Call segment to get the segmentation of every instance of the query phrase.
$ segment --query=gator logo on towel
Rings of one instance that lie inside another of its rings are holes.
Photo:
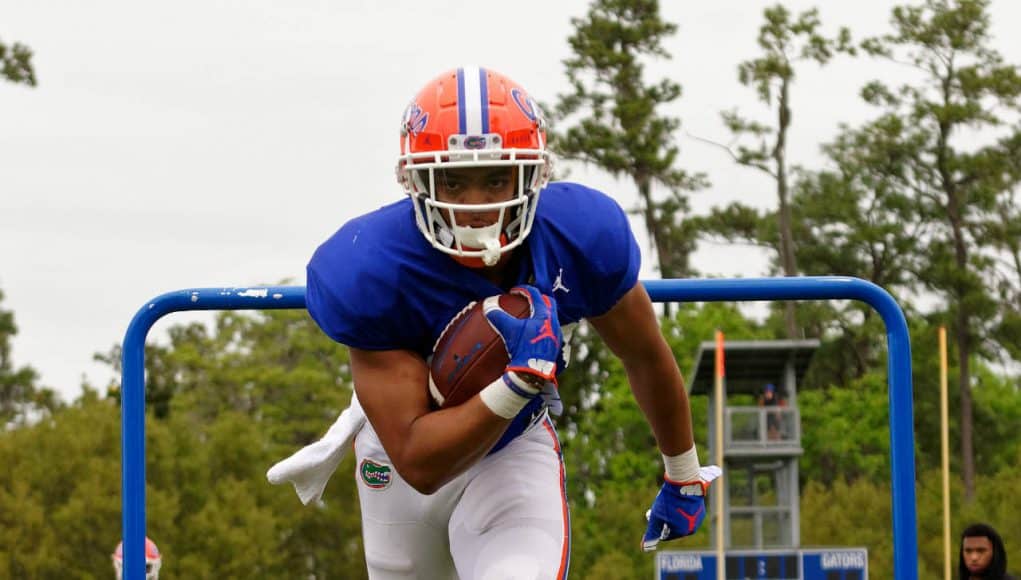
[[[376,462],[370,459],[363,459],[359,467],[359,472],[363,481],[369,489],[380,490],[389,487],[392,481],[392,468],[388,465]]]

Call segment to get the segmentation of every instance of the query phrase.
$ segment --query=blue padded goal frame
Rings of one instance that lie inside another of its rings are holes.
[[[775,301],[780,300],[857,300],[867,303],[880,314],[886,326],[888,350],[888,370],[894,548],[894,577],[900,580],[918,580],[918,562],[910,339],[903,311],[891,296],[879,286],[858,278],[826,276],[777,278],[658,280],[642,281],[654,302]],[[122,509],[124,579],[144,580],[145,497],[144,348],[147,335],[154,323],[167,314],[180,311],[221,310],[305,309],[305,288],[300,286],[186,289],[167,293],[152,299],[137,312],[128,326],[123,345],[122,368]]]

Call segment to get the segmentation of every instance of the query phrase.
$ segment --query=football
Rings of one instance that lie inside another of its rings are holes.
[[[483,302],[479,300],[468,305],[450,321],[436,342],[430,364],[429,390],[433,402],[440,408],[456,406],[465,402],[502,375],[509,361],[509,357],[504,342],[489,323],[483,311]],[[500,307],[509,314],[518,318],[524,318],[530,315],[529,300],[520,294],[506,293],[499,296]]]

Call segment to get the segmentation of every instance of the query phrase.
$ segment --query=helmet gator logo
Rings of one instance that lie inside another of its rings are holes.
[[[412,135],[417,135],[423,131],[428,123],[429,119],[429,114],[420,107],[417,102],[411,102],[408,106],[405,112],[403,120],[403,129]]]
[[[392,471],[389,465],[378,463],[370,459],[363,459],[359,468],[359,472],[364,483],[371,489],[380,490],[389,487],[392,481]]]
[[[465,149],[474,150],[481,149],[485,148],[486,144],[486,138],[483,136],[479,136],[473,135],[467,137],[464,142]]]
[[[514,102],[522,113],[531,121],[537,123],[542,116],[542,113],[534,99],[533,99],[521,90],[515,87],[511,91],[511,96]]]

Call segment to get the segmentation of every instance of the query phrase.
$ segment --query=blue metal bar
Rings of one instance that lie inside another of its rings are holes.
[[[851,299],[865,302],[879,312],[887,327],[894,543],[894,576],[899,580],[917,580],[917,519],[916,515],[910,341],[903,312],[886,291],[868,281],[846,277],[793,277],[787,278],[681,280],[652,280],[643,282],[653,300],[683,302]],[[161,295],[139,310],[130,324],[124,340],[122,378],[122,467],[123,489],[124,577],[130,580],[142,580],[144,575],[145,499],[144,404],[144,343],[149,330],[158,319],[170,312],[196,310],[294,309],[305,308],[304,287],[285,287],[202,289],[182,290]]]
[[[145,536],[145,505],[144,344],[149,331],[155,322],[170,312],[198,310],[285,309],[305,308],[304,287],[264,287],[260,288],[207,288],[175,291],[156,297],[137,312],[128,326],[122,349],[122,487],[123,566],[124,578],[131,580],[145,580],[144,540]]]
[[[910,340],[906,320],[900,307],[884,289],[865,280],[849,277],[791,277],[785,278],[673,280],[655,280],[643,282],[653,300],[686,302],[836,299],[850,299],[865,302],[874,308],[883,319],[887,329],[893,521],[894,543],[894,577],[900,580],[917,580],[917,527],[914,456],[911,362]]]

